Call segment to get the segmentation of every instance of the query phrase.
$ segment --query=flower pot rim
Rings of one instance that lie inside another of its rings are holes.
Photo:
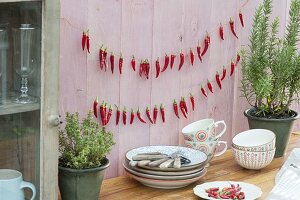
[[[60,166],[58,166],[59,170],[66,171],[72,173],[86,173],[100,171],[104,170],[110,166],[110,164],[109,160],[105,157],[104,159],[103,157],[104,165],[99,166],[99,167],[84,169],[76,169],[68,168]]]
[[[293,121],[299,118],[299,114],[296,111],[292,110],[290,110],[296,114],[296,116],[292,117],[291,117],[280,119],[265,118],[253,116],[247,113],[252,109],[253,109],[253,107],[248,109],[247,108],[244,112],[244,115],[249,118],[263,121],[272,121],[276,122],[277,120],[277,122],[288,121]]]

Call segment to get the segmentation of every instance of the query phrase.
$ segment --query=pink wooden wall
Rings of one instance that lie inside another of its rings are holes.
[[[228,66],[230,60],[241,46],[247,44],[250,26],[255,8],[263,0],[249,1],[243,9],[246,26],[243,30],[238,23],[237,32],[241,39],[234,39],[230,34],[227,24],[230,17],[237,21],[238,11],[245,0],[125,0],[61,0],[61,49],[60,78],[61,82],[60,109],[61,114],[67,111],[71,112],[78,111],[84,115],[91,107],[93,100],[97,96],[111,103],[132,108],[151,106],[152,109],[155,104],[163,103],[166,108],[166,123],[162,124],[160,119],[156,125],[142,124],[135,121],[133,125],[116,125],[111,122],[108,127],[114,134],[116,143],[109,157],[111,164],[106,177],[113,177],[123,173],[121,162],[126,151],[137,146],[150,145],[182,145],[181,129],[186,125],[196,120],[211,117],[217,120],[224,120],[227,124],[227,132],[222,139],[230,141],[233,135],[248,128],[243,112],[248,106],[244,99],[240,98],[239,85],[240,70],[238,68],[233,78],[227,78],[224,82],[224,90],[217,90],[206,99],[201,96],[199,90],[199,83],[205,83],[207,78],[212,80],[216,71],[220,71],[223,65]],[[206,31],[212,32],[211,36],[212,44],[201,65],[197,60],[195,67],[187,66],[181,71],[169,70],[157,79],[153,77],[148,80],[140,79],[137,74],[132,72],[129,64],[132,54],[139,58],[147,58],[151,60],[164,56],[165,52],[177,52],[181,49],[188,51],[190,47],[195,47],[198,40],[203,41]],[[117,73],[113,74],[100,71],[98,65],[98,52],[100,43],[108,47],[108,51],[121,52],[124,57],[124,72],[121,76]],[[196,95],[196,110],[186,119],[175,119],[172,108],[172,99],[179,99],[190,92]],[[278,15],[281,20],[281,29],[285,26],[286,10],[289,0],[274,0],[274,15]],[[81,49],[80,42],[83,29],[89,29],[92,37],[91,55],[84,53]],[[221,43],[216,29],[221,21],[225,27],[225,41]],[[295,129],[299,130],[299,124]]]

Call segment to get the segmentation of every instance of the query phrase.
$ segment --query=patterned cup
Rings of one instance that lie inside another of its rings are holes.
[[[182,129],[182,132],[184,136],[185,140],[195,142],[205,142],[214,141],[221,137],[224,134],[226,130],[226,125],[224,121],[222,121],[214,122],[214,119],[204,119],[192,123],[186,126]],[[219,124],[223,124],[224,126],[223,130],[217,135],[216,132],[215,128],[218,127]]]
[[[218,141],[216,140],[208,142],[193,142],[185,140],[185,146],[191,148],[202,151],[203,152],[208,156],[207,162],[211,162],[210,161],[214,156],[217,157],[225,153],[227,149],[227,142],[225,141]],[[222,144],[224,145],[224,149],[218,152],[216,152],[217,148],[216,147],[221,145]]]

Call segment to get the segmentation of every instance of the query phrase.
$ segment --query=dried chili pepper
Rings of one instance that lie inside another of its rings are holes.
[[[192,94],[190,92],[190,99],[192,107],[193,112],[195,108],[195,100]]]
[[[220,89],[222,89],[222,85],[219,74],[217,71],[215,78],[216,78],[216,81]]]
[[[190,47],[190,60],[193,67],[194,61],[194,57],[195,57],[194,53]]]
[[[106,62],[107,58],[107,51],[106,47],[103,51],[103,62],[105,69],[106,72],[107,66]]]
[[[207,97],[207,94],[204,88],[201,86],[201,91],[204,96]]]
[[[141,117],[141,114],[139,108],[138,108],[137,112],[137,116],[140,121],[140,122],[145,123],[147,122]]]
[[[224,40],[224,30],[222,24],[220,24],[219,30],[219,34],[221,39]]]
[[[104,100],[100,106],[100,114],[101,122],[104,127],[105,124],[105,118],[104,105],[105,105]]]
[[[110,60],[112,75],[114,72],[114,55],[112,52],[110,56]]]
[[[178,119],[181,118],[179,116],[178,109],[178,105],[175,99],[174,98],[173,105],[174,112]]]
[[[136,70],[136,66],[135,57],[133,55],[131,62],[132,69],[135,71]]]
[[[141,78],[144,70],[144,61],[142,60],[141,59],[139,71],[139,75]]]
[[[202,58],[204,56],[208,49],[210,44],[210,37],[208,33],[204,41],[204,48],[202,53],[201,54]]]
[[[124,107],[122,114],[123,124],[126,125],[127,118],[127,114],[126,107]]]
[[[171,54],[171,59],[170,66],[171,70],[173,67],[176,56],[177,55]]]
[[[201,48],[198,41],[198,44],[196,48],[198,57],[201,63],[202,63],[201,50]]]
[[[103,56],[103,52],[104,52],[102,47],[101,45],[99,52],[99,56],[100,66],[101,71],[102,70],[104,66]]]
[[[158,113],[158,109],[156,105],[155,106],[153,112],[153,121],[155,125],[156,123],[156,121]]]
[[[154,123],[151,117],[150,110],[148,106],[146,109],[146,114],[149,120],[152,124]]]
[[[180,56],[179,69],[178,68],[179,72],[182,67],[184,63],[184,55],[181,51]]]
[[[107,123],[107,103],[105,103],[103,108],[104,110],[104,120],[103,118],[104,122],[104,125],[108,124]]]
[[[238,37],[235,31],[235,29],[234,22],[231,18],[229,23],[230,25],[230,29],[233,35],[238,39]]]
[[[163,123],[165,122],[165,110],[162,104],[160,106],[160,111]]]
[[[210,92],[213,93],[213,89],[212,85],[208,79],[207,84],[207,86]]]
[[[232,76],[234,72],[235,68],[235,65],[233,61],[231,61],[231,67],[230,76]]]
[[[97,119],[98,117],[98,113],[97,109],[98,103],[98,97],[96,97],[93,104],[93,109],[94,115]]]
[[[235,65],[237,66],[240,61],[241,58],[239,54],[237,54]]]
[[[183,106],[186,113],[187,114],[188,114],[188,110],[186,102],[184,97],[182,97]]]
[[[159,58],[157,58],[156,62],[155,66],[156,64],[156,77],[157,79],[160,73],[160,67]]]
[[[84,50],[86,45],[87,39],[86,33],[83,31],[82,36],[82,50]]]
[[[167,69],[167,68],[169,64],[170,57],[169,59],[169,57],[166,53],[164,61],[164,66],[162,70],[160,71],[163,72]]]
[[[119,60],[119,73],[122,74],[123,60],[122,54],[121,53]]]
[[[182,97],[179,105],[179,106],[182,113],[185,118],[187,118],[187,114],[185,108],[183,99]]]
[[[117,107],[116,114],[116,125],[118,125],[120,118],[120,113],[121,115],[120,110],[118,107],[119,106],[114,105]]]
[[[146,58],[145,65],[145,71],[144,69],[146,77],[148,79],[149,79],[150,65],[150,64]]]
[[[111,105],[110,104],[108,111],[106,120],[106,124],[108,124],[112,115],[113,109]]]
[[[244,27],[244,24],[243,15],[241,11],[239,13],[240,24],[241,22],[242,27]]]
[[[135,117],[133,109],[131,109],[130,122],[130,124],[132,124],[134,120],[134,115]]]
[[[88,53],[90,53],[90,39],[89,34],[87,31],[86,40],[86,45]]]
[[[226,75],[226,69],[223,65],[223,68],[221,80],[222,81],[225,79]]]

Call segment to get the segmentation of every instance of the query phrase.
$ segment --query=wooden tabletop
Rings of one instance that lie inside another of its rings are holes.
[[[199,199],[193,192],[193,188],[197,185],[205,182],[216,181],[241,181],[251,183],[257,185],[262,189],[263,193],[261,200],[265,199],[273,187],[274,185],[274,179],[279,169],[287,158],[290,152],[294,148],[300,148],[300,135],[292,135],[288,148],[288,152],[286,156],[281,158],[275,158],[270,165],[263,169],[259,170],[248,170],[241,167],[235,162],[231,151],[229,150],[221,156],[213,159],[206,175],[201,179],[193,184],[183,188],[170,190],[166,190],[147,187],[132,179],[126,176],[119,177],[105,180],[103,183],[100,196],[101,200],[135,200],[150,199],[173,200]]]

